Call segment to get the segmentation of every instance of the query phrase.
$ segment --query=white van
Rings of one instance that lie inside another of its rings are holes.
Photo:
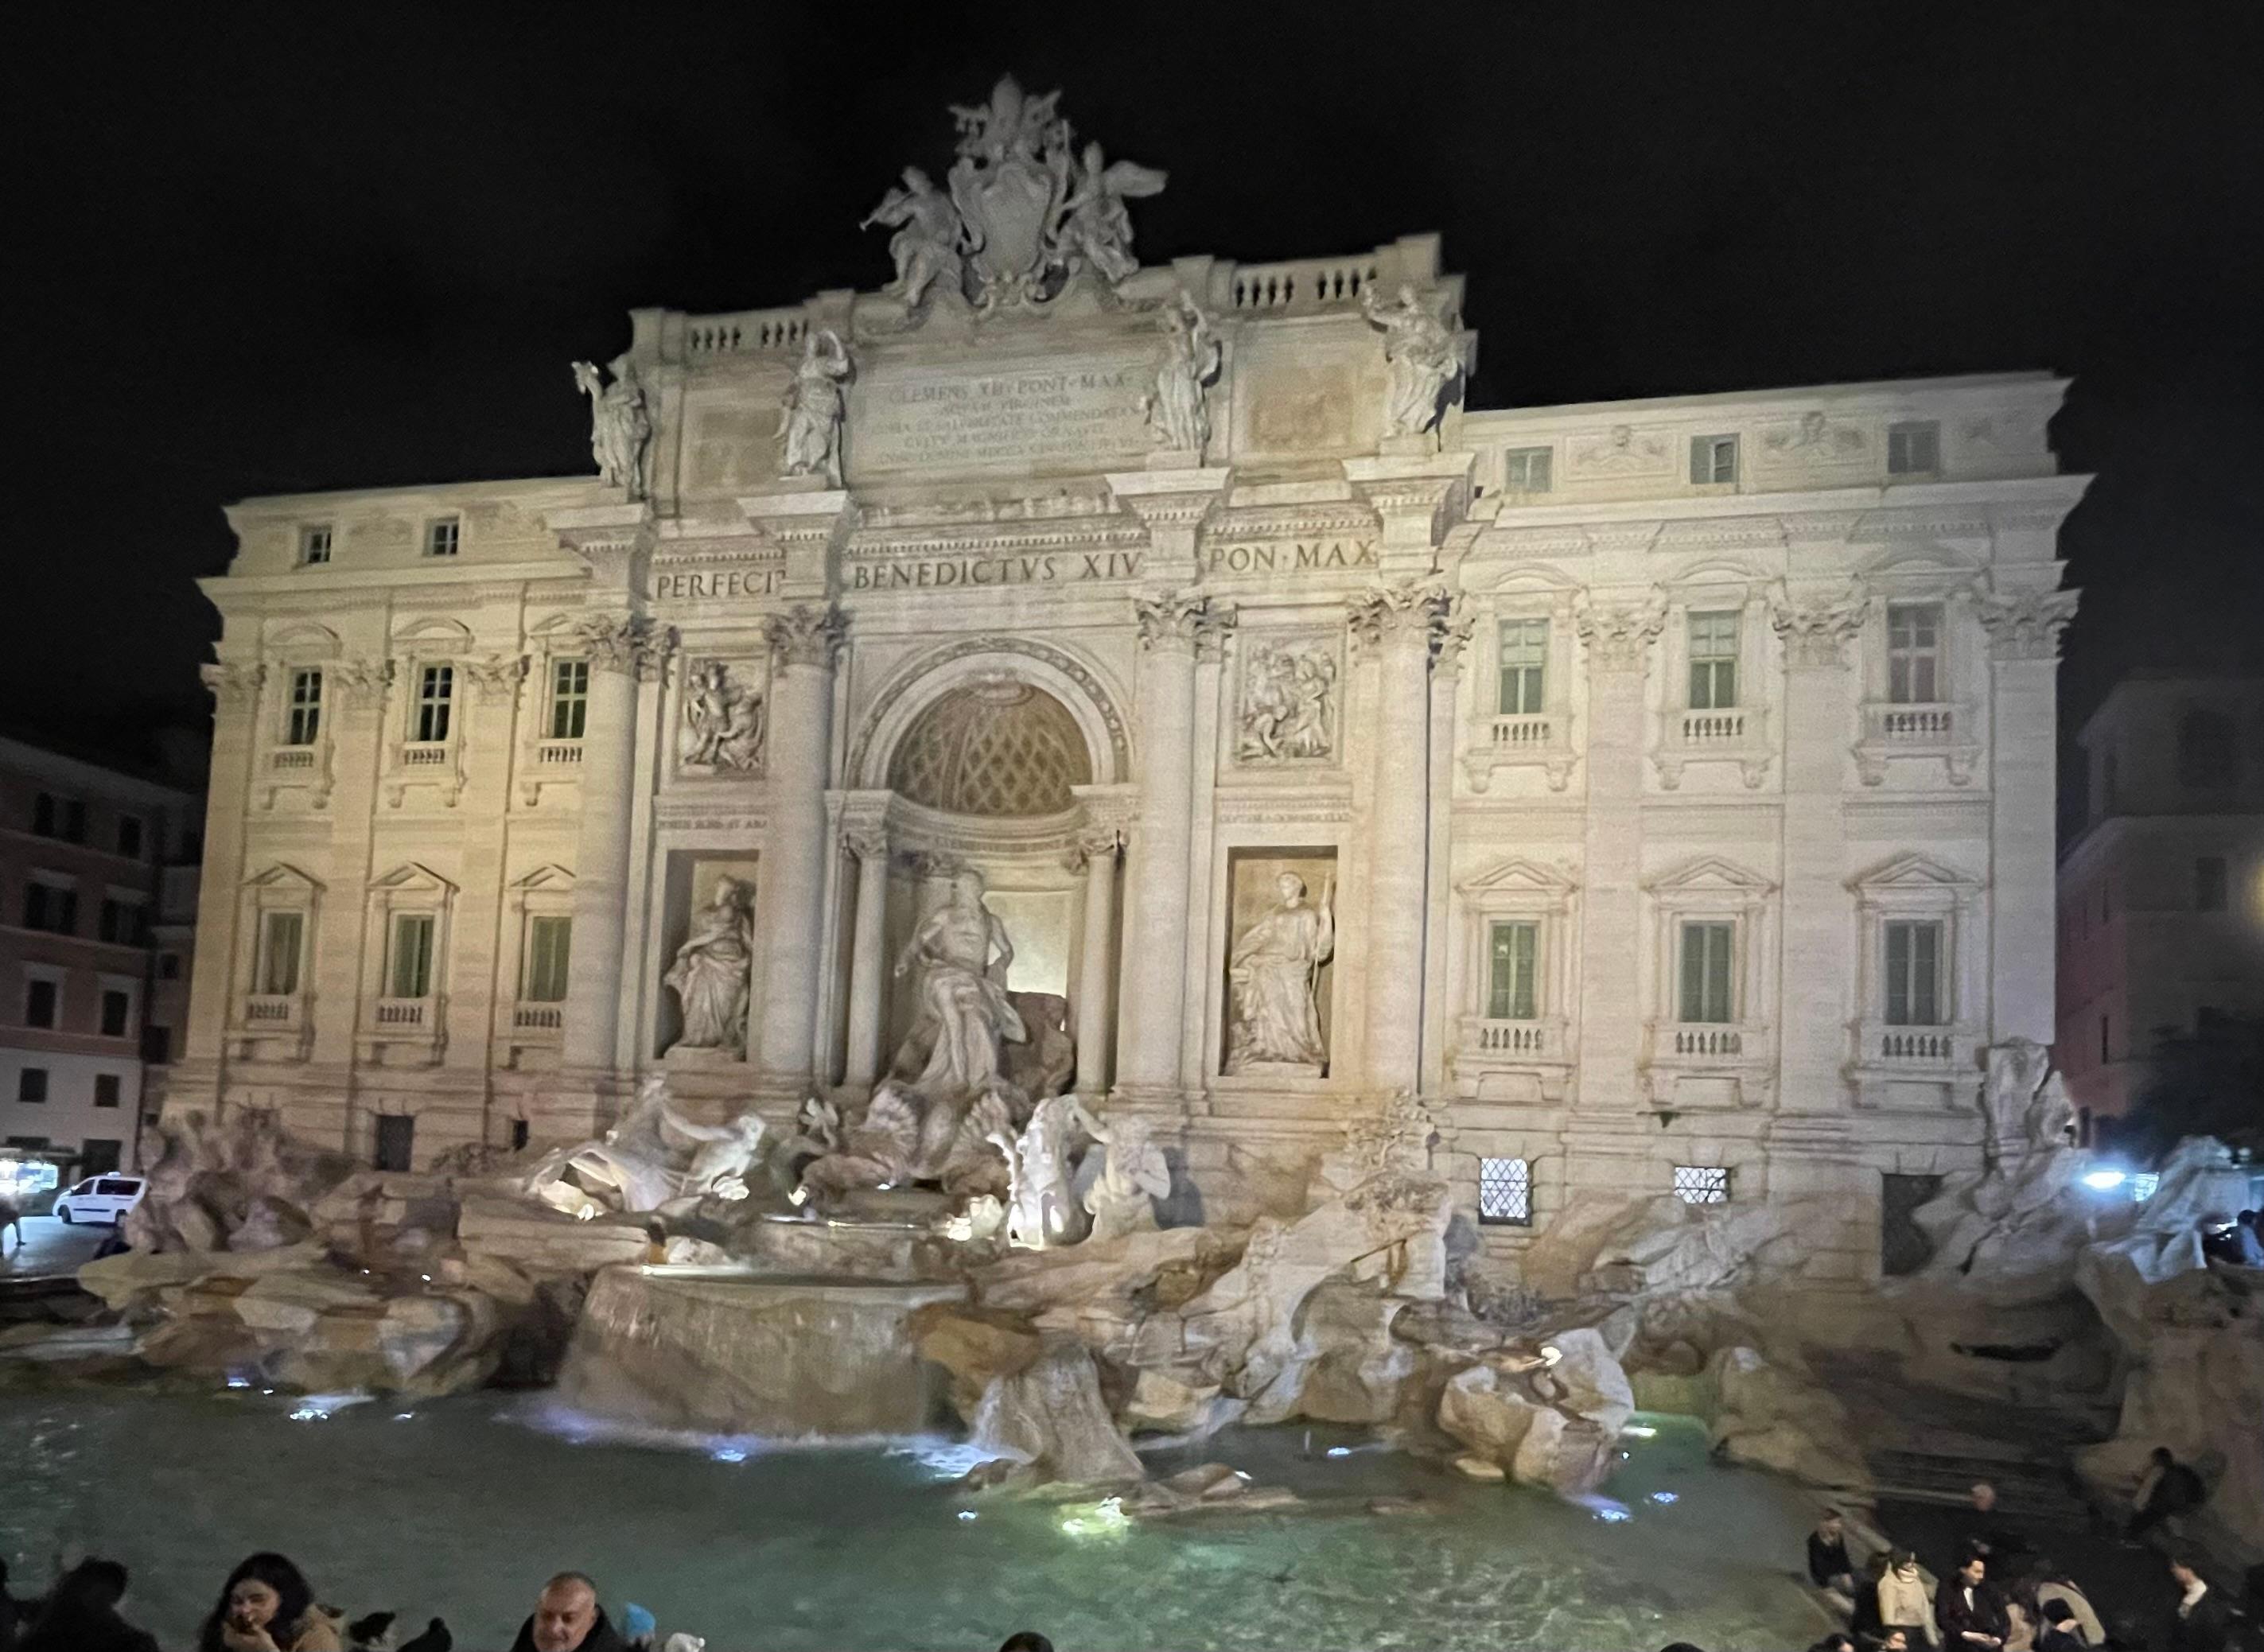
[[[81,1221],[122,1223],[125,1215],[142,1199],[147,1182],[139,1177],[108,1175],[83,1179],[58,1197],[54,1207],[54,1214],[65,1224]]]

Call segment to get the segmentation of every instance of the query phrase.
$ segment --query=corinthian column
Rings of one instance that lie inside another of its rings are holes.
[[[583,744],[582,798],[576,851],[573,929],[562,1048],[562,1066],[595,1074],[615,1072],[635,1062],[635,1051],[624,1061],[617,1042],[623,1000],[624,910],[629,878],[629,847],[635,806],[636,685],[662,670],[674,634],[640,614],[614,612],[586,616],[577,627],[591,668]]]
[[[2076,612],[2077,591],[2044,589],[1992,593],[1985,598],[1978,618],[1988,637],[1991,711],[1990,1040],[1995,1042],[2020,1035],[2049,1044],[2054,1037],[2056,728],[2056,685],[2061,632]]]
[[[1208,601],[1190,591],[1135,600],[1142,649],[1137,689],[1143,752],[1137,822],[1128,859],[1128,905],[1137,926],[1126,938],[1118,1055],[1119,1081],[1128,1089],[1165,1090],[1176,1086],[1185,1001],[1195,635]]]
[[[830,764],[833,667],[845,634],[845,620],[834,605],[809,604],[769,617],[763,622],[773,656],[767,759],[771,807],[758,882],[757,945],[763,956],[763,998],[755,1047],[762,1076],[781,1088],[807,1085],[812,1071],[827,850],[826,788]]]
[[[1377,663],[1374,785],[1368,830],[1369,902],[1365,964],[1367,1087],[1419,1090],[1429,791],[1430,659],[1435,635],[1448,609],[1448,596],[1437,584],[1412,582],[1375,590],[1350,600],[1347,613],[1355,648],[1372,655]]]
[[[886,975],[884,953],[889,840],[884,822],[876,820],[854,823],[844,831],[844,844],[856,858],[859,870],[854,920],[845,1079],[852,1086],[868,1086],[879,1076],[882,1061],[882,998]]]

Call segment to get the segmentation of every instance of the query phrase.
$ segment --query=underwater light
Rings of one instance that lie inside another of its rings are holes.
[[[1062,1528],[1065,1534],[1083,1539],[1120,1536],[1130,1527],[1131,1520],[1124,1512],[1119,1497],[1112,1496],[1100,1501],[1088,1514],[1070,1514],[1063,1518]]]
[[[2086,1173],[2080,1178],[2086,1186],[2096,1191],[2108,1192],[2121,1186],[2127,1178],[2127,1173],[2119,1170],[2100,1170]]]
[[[1539,1351],[1540,1357],[1545,1366],[1552,1366],[1560,1361],[1563,1356],[1561,1349],[1555,1344],[1543,1344]]]
[[[747,1453],[741,1448],[726,1446],[718,1448],[710,1454],[715,1461],[725,1463],[740,1463],[746,1460]]]
[[[963,1522],[971,1522],[976,1520],[978,1517],[977,1511],[973,1510],[961,1510],[957,1511],[957,1518]]]
[[[1649,1495],[1649,1500],[1658,1504],[1672,1504],[1679,1501],[1679,1494],[1672,1491],[1656,1491]]]
[[[1628,1424],[1622,1428],[1622,1432],[1628,1437],[1646,1439],[1655,1438],[1658,1431],[1656,1428],[1649,1425],[1635,1424]]]
[[[1622,1507],[1612,1506],[1602,1506],[1593,1511],[1593,1518],[1609,1524],[1625,1523],[1633,1518],[1630,1511]]]
[[[1348,1457],[1351,1453],[1351,1448],[1344,1446],[1338,1446],[1328,1448],[1325,1454],[1331,1459]]]

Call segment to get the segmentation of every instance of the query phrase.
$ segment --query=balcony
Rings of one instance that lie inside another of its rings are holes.
[[[326,805],[331,785],[326,748],[318,744],[279,746],[270,750],[265,758],[264,773],[258,786],[263,808],[272,810],[280,794],[288,790],[308,791],[314,808],[320,808]]]
[[[382,791],[388,807],[401,808],[410,786],[437,786],[443,804],[454,808],[464,786],[458,742],[453,738],[440,741],[406,741],[394,748],[389,773],[384,779]]]
[[[562,1030],[562,1004],[555,1003],[519,1003],[513,1007],[512,1029],[516,1034],[557,1033]]]
[[[1494,716],[1480,725],[1474,743],[1465,754],[1464,765],[1474,791],[1487,791],[1493,772],[1503,767],[1537,766],[1545,769],[1551,791],[1565,790],[1576,759],[1570,738],[1569,719],[1561,714],[1525,714]]]
[[[583,743],[579,738],[548,740],[539,743],[535,749],[534,762],[539,768],[554,769],[579,766],[583,759]]]
[[[1454,1063],[1456,1077],[1465,1082],[1466,1092],[1484,1098],[1525,1099],[1554,1103],[1563,1100],[1571,1071],[1567,1024],[1561,1016],[1522,1020],[1468,1015],[1461,1019]]]
[[[302,1011],[302,1000],[296,995],[248,995],[243,1002],[242,1020],[245,1025],[280,1029],[296,1028]]]
[[[579,738],[556,738],[536,741],[519,766],[519,786],[523,804],[529,808],[538,806],[544,786],[578,781],[584,757],[584,741]]]
[[[446,1045],[446,999],[437,995],[425,997],[379,997],[366,1005],[365,1023],[357,1040],[360,1059],[372,1064],[394,1066],[437,1065]]]
[[[1969,783],[1981,751],[1970,707],[1952,703],[1867,702],[1863,707],[1863,735],[1854,750],[1861,780],[1869,786],[1883,784],[1891,760],[1915,759],[1941,762],[1950,786],[1962,786]]]
[[[313,772],[317,766],[317,755],[315,748],[308,746],[293,746],[277,749],[270,756],[270,769],[275,772]]]
[[[310,1050],[312,1031],[309,995],[301,992],[287,994],[245,994],[238,1000],[236,1016],[225,1037],[233,1058],[241,1061],[305,1061]]]
[[[1852,1065],[1876,1076],[1937,1079],[1979,1073],[1979,1040],[1970,1029],[1955,1025],[1919,1026],[1890,1025],[1869,1018],[1858,1023],[1854,1030],[1855,1054]]]
[[[1723,707],[1709,709],[1689,709],[1666,712],[1662,743],[1654,757],[1663,786],[1671,791],[1679,787],[1684,769],[1692,763],[1721,761],[1738,764],[1745,786],[1755,789],[1762,783],[1774,754],[1770,746],[1766,710],[1759,707]]]

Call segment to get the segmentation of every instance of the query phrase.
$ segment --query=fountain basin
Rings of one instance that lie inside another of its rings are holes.
[[[946,1373],[920,1358],[906,1327],[911,1314],[929,1304],[964,1301],[963,1284],[764,1274],[734,1269],[616,1265],[601,1270],[592,1285],[559,1379],[559,1398],[578,1409],[620,1421],[669,1428],[794,1438],[841,1438],[915,1433],[949,1423]]]

